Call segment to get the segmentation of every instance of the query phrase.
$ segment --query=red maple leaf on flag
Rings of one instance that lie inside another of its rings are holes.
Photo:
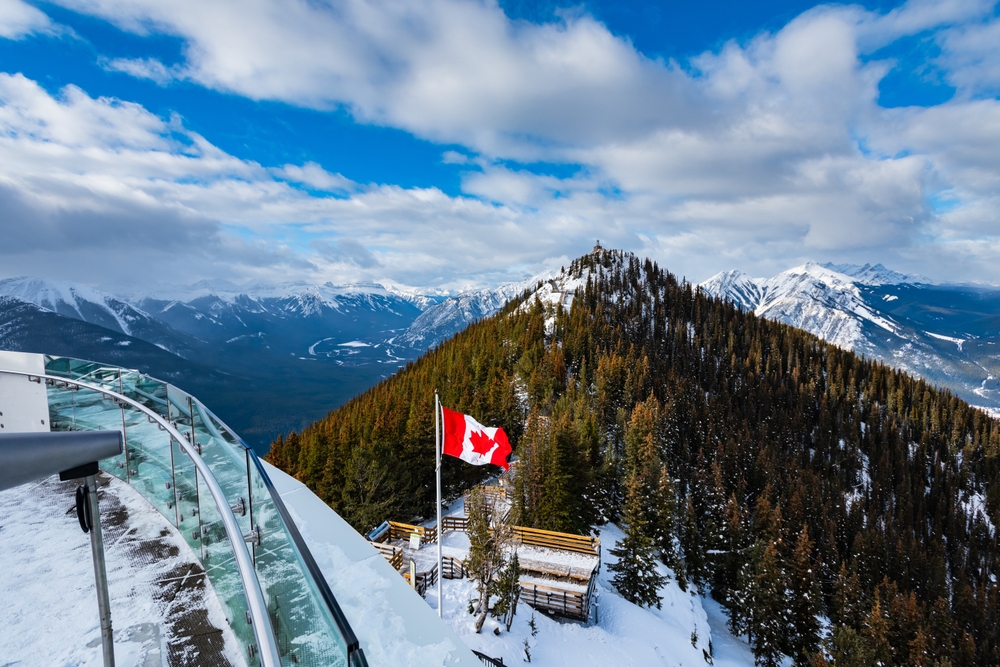
[[[483,431],[474,430],[469,435],[469,439],[472,446],[472,451],[478,454],[488,454],[495,444],[495,442],[487,435]]]

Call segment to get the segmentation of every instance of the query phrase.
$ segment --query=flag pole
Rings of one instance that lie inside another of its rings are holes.
[[[437,501],[436,505],[437,517],[437,544],[438,616],[443,618],[442,599],[443,576],[442,567],[442,540],[443,536],[442,525],[442,511],[441,466],[442,450],[440,432],[440,418],[441,414],[438,393],[435,389],[435,436],[436,458],[436,479]]]

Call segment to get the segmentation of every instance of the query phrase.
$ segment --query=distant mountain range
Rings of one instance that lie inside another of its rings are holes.
[[[519,282],[444,297],[399,291],[376,284],[318,285],[303,283],[233,285],[227,282],[199,283],[169,294],[114,295],[83,285],[34,277],[0,279],[0,349],[42,352],[99,360],[143,370],[195,392],[253,444],[263,447],[278,433],[301,428],[477,320],[491,315],[527,289],[546,301],[562,300],[567,307],[578,282],[563,285],[564,275],[550,272]],[[875,265],[841,265],[808,263],[764,280],[735,270],[720,273],[698,286],[707,293],[730,300],[743,309],[808,330],[830,342],[903,369],[951,389],[974,404],[1000,411],[1000,289],[940,284]]]
[[[949,388],[970,403],[992,409],[1000,409],[1000,288],[933,283],[925,278],[901,274],[881,266],[818,264],[811,262],[767,278],[754,278],[737,270],[719,273],[698,286],[707,293],[730,301],[745,310],[810,331],[828,341]]]
[[[0,349],[41,352],[98,360],[141,370],[184,387],[199,396],[251,442],[264,447],[274,436],[313,421],[477,319],[491,314],[535,280],[445,298],[393,290],[377,284],[315,285],[305,283],[233,285],[227,282],[199,283],[166,296],[154,294],[114,295],[80,284],[35,277],[0,279]]]

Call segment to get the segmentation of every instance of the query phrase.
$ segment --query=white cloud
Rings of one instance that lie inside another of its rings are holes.
[[[183,69],[175,66],[169,68],[155,58],[117,58],[115,59],[102,59],[101,64],[108,71],[125,73],[136,78],[151,80],[159,85],[165,85],[175,80],[183,78]]]
[[[442,162],[471,165],[463,180],[464,197],[449,197],[437,190],[357,184],[316,164],[261,166],[226,155],[173,120],[164,120],[128,103],[93,99],[71,87],[60,100],[28,95],[21,112],[16,146],[39,165],[36,176],[4,175],[41,202],[73,196],[79,201],[133,201],[211,223],[218,238],[280,238],[275,263],[307,258],[298,271],[358,272],[412,284],[453,284],[470,274],[499,277],[505,269],[586,251],[595,238],[651,255],[694,279],[734,266],[770,274],[802,259],[880,261],[932,275],[936,265],[958,278],[1000,280],[1000,268],[968,257],[998,243],[1000,103],[990,97],[1000,84],[1000,45],[991,0],[913,0],[883,15],[853,6],[820,6],[744,44],[732,42],[683,64],[652,60],[581,12],[544,25],[510,21],[493,2],[450,0],[356,0],[208,3],[192,0],[62,0],[64,4],[141,34],[166,31],[185,40],[184,62],[171,68],[150,59],[109,60],[106,67],[163,83],[179,78],[254,99],[270,99],[322,109],[346,106],[360,120],[406,129],[422,138],[464,146],[471,155],[447,150]],[[882,109],[877,86],[893,63],[870,60],[871,53],[901,37],[931,31],[943,50],[938,65],[961,91],[954,101],[927,109]],[[565,162],[584,166],[576,176],[563,179],[508,167],[500,160]],[[314,197],[293,184],[339,195]],[[24,137],[50,135],[49,146]]]
[[[332,174],[324,170],[318,163],[308,162],[301,166],[289,164],[277,169],[271,169],[271,173],[275,176],[291,182],[307,185],[317,190],[329,192],[345,192],[355,189],[355,184],[340,174]]]
[[[229,155],[183,127],[179,118],[160,118],[137,105],[107,98],[92,98],[79,88],[68,87],[55,97],[21,74],[0,76],[0,220],[0,263],[6,273],[34,273],[79,278],[81,273],[106,284],[124,281],[131,286],[153,282],[187,283],[206,277],[285,279],[292,276],[315,280],[380,280],[406,285],[453,285],[476,275],[487,281],[509,279],[509,265],[532,266],[563,245],[555,236],[541,232],[549,223],[541,214],[528,219],[517,210],[467,197],[450,197],[436,189],[406,189],[390,185],[359,186],[312,163],[270,169]],[[319,197],[288,184],[304,183],[321,190],[342,190],[350,196]]]
[[[35,7],[20,0],[0,0],[0,37],[11,39],[19,39],[33,33],[44,33],[54,31],[54,26],[47,15]]]

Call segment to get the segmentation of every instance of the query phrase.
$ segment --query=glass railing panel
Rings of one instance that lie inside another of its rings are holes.
[[[58,357],[45,355],[44,360],[45,372],[50,375],[54,375],[62,377],[69,377],[71,369],[71,359],[64,357]]]
[[[248,483],[245,454],[242,447],[235,448],[227,441],[222,436],[199,403],[192,401],[191,409],[193,424],[191,432],[201,451],[202,458],[212,471],[215,478],[225,495],[241,529],[245,533],[251,529]]]
[[[186,436],[190,435],[192,423],[191,416],[191,397],[185,392],[171,385],[166,384],[167,396],[167,403],[166,407],[169,421],[182,433]]]
[[[243,648],[243,653],[250,667],[259,666],[259,658],[251,656],[248,647],[256,642],[253,628],[249,621],[248,605],[233,548],[245,549],[243,542],[234,545],[229,541],[219,509],[212,500],[205,481],[200,472],[196,471],[198,486],[202,490],[201,497],[200,524],[192,524],[197,528],[200,548],[195,550],[202,555],[202,562],[217,596],[226,612],[227,619]]]
[[[77,392],[74,387],[54,385],[48,385],[47,394],[49,404],[50,422],[50,429],[56,431],[70,431],[75,430],[76,420],[76,409],[77,405],[76,396]]]
[[[160,425],[138,409],[125,407],[125,424],[126,446],[128,450],[130,482],[159,512],[176,524],[175,495],[170,436]]]
[[[248,467],[250,476],[251,512],[254,525],[260,529],[260,544],[254,547],[255,564],[284,665],[326,666],[347,665],[347,650],[344,642],[293,542],[283,523],[267,487],[252,461]]]
[[[200,534],[200,503],[203,489],[199,488],[198,479],[194,463],[176,440],[171,439],[171,446],[173,450],[173,462],[175,501],[177,505],[176,519],[171,517],[181,532],[184,538],[195,552],[202,556],[202,542]]]
[[[47,388],[50,416],[50,428],[54,431],[97,430],[123,430],[123,410],[117,403],[94,391],[79,389],[75,386],[52,383]],[[125,453],[102,461],[102,467],[108,472],[124,480],[128,480],[127,459]]]

